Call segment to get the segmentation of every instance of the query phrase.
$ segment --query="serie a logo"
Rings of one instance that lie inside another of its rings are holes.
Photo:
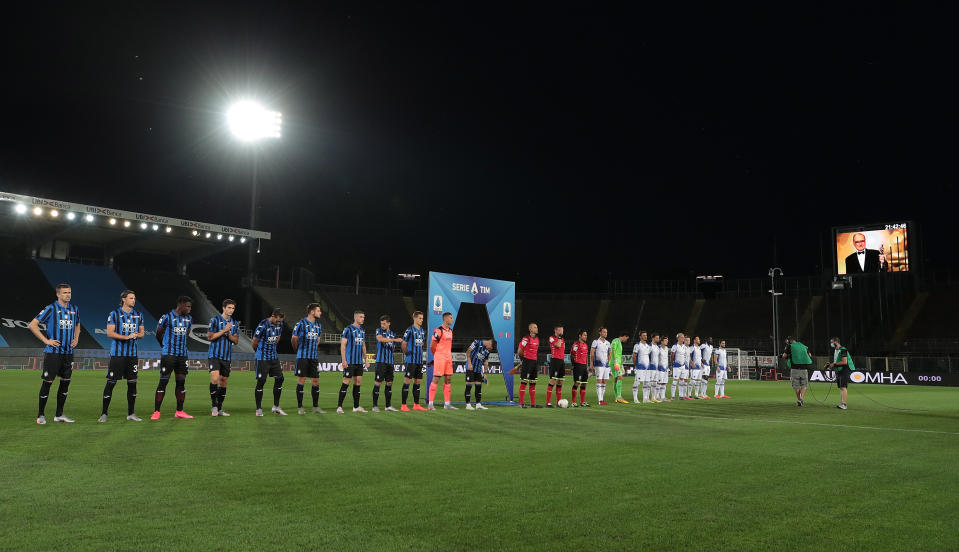
[[[509,320],[511,319],[511,315],[512,307],[510,302],[504,302],[503,305],[503,316],[504,320]]]
[[[443,311],[443,299],[441,295],[435,295],[433,298],[433,310],[434,314],[441,314]]]

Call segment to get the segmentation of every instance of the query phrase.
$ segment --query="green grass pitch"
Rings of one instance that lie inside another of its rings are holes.
[[[77,424],[53,424],[54,393],[47,406],[48,426],[35,425],[39,372],[0,371],[0,550],[787,550],[955,550],[959,524],[959,389],[891,386],[853,386],[847,412],[835,409],[839,394],[833,389],[825,406],[809,395],[806,408],[796,408],[788,382],[728,382],[727,392],[733,399],[561,410],[492,407],[489,411],[334,414],[339,375],[324,373],[321,384],[323,415],[296,416],[293,377],[287,377],[282,402],[290,416],[253,417],[253,375],[234,372],[225,405],[232,418],[210,418],[206,372],[188,375],[187,409],[196,420],[173,420],[172,382],[161,421],[150,421],[157,372],[141,373],[137,411],[143,423],[126,422],[125,383],[117,384],[109,422],[98,424],[104,372],[75,372],[65,411]],[[492,376],[483,398],[498,400],[504,397],[501,377]],[[371,407],[372,374],[365,380],[362,405]],[[454,377],[454,400],[462,401],[463,375]],[[541,377],[537,397],[543,403],[547,383]],[[812,390],[822,397],[828,385],[815,382]],[[263,404],[273,402],[269,383]],[[586,400],[596,403],[592,387]]]

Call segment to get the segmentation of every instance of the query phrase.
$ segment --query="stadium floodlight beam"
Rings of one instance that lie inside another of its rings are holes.
[[[33,209],[33,213],[35,216],[39,216],[42,215],[43,211],[44,210],[40,207],[38,206]]]
[[[76,217],[75,213],[71,212],[68,212],[66,216],[68,220],[74,220]]]
[[[93,222],[94,220],[94,216],[91,214],[87,214],[84,218],[86,222]]]
[[[115,218],[110,218],[108,222],[109,222],[110,225],[116,225],[117,221]]]
[[[50,216],[54,218],[57,218],[59,215],[59,211],[55,209],[54,209],[50,211]]]
[[[123,222],[123,225],[125,228],[129,228],[131,226],[131,222],[128,220],[127,220]]]
[[[19,203],[15,205],[14,210],[17,214],[24,214],[27,212],[27,208],[24,204],[20,203]]]

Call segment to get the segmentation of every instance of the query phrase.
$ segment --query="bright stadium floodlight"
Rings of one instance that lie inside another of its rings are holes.
[[[128,228],[131,226],[131,222],[128,220],[123,222],[123,226],[126,228]]]
[[[205,234],[205,238],[209,238],[211,237],[211,233],[210,232],[206,232]]]
[[[172,232],[172,228],[168,226],[165,228],[165,232],[167,233],[171,233]]]
[[[146,230],[148,225],[144,222],[141,222],[140,225],[139,225],[142,230]]]
[[[115,218],[110,218],[108,222],[109,222],[110,225],[116,225],[117,221]]]
[[[59,211],[58,211],[55,209],[54,209],[50,211],[50,216],[54,218],[60,217],[59,216]]]
[[[94,216],[91,214],[87,214],[86,216],[85,214],[84,220],[87,222],[93,222],[94,220]]]
[[[242,243],[246,243],[246,241],[247,241],[245,237],[241,237],[240,240],[241,245]]]
[[[24,214],[27,212],[27,208],[24,204],[20,203],[19,203],[15,205],[14,210],[17,214]]]
[[[73,221],[76,217],[75,213],[71,212],[68,212],[66,216],[67,219]]]
[[[157,231],[159,228],[160,227],[156,224],[153,224],[151,227],[151,228],[153,231]]]
[[[234,235],[233,237],[232,235],[228,237],[228,241],[231,242],[235,241],[234,240]]]
[[[223,236],[222,234],[217,234],[216,237],[217,240],[222,240]]]
[[[226,114],[228,127],[233,135],[239,140],[245,142],[252,142],[264,138],[277,138],[281,137],[282,116],[280,112],[267,110],[257,103],[249,100],[244,100],[236,103],[229,108]]]
[[[192,233],[192,235],[196,237],[197,235],[198,237],[199,233],[197,230],[193,230]]]
[[[38,206],[33,209],[33,213],[35,216],[39,216],[43,214],[43,212],[42,208]]]

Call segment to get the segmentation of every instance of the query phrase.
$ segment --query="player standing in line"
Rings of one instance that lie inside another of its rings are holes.
[[[657,403],[662,402],[659,400],[660,380],[659,370],[660,348],[660,339],[659,334],[654,332],[650,340],[649,346],[650,354],[650,359],[648,379],[650,382],[650,402]]]
[[[672,347],[670,351],[670,357],[673,370],[673,376],[671,396],[675,400],[677,396],[677,382],[679,387],[679,400],[685,400],[687,381],[689,376],[689,372],[686,366],[688,361],[688,350],[685,345],[685,335],[679,332],[676,337],[677,341]]]
[[[311,303],[306,306],[307,315],[294,325],[291,340],[291,344],[296,353],[295,375],[297,378],[296,393],[299,416],[305,414],[303,403],[306,379],[311,378],[311,396],[313,404],[313,413],[318,414],[325,413],[318,405],[319,394],[318,345],[322,330],[322,325],[319,321],[322,311],[319,303]]]
[[[546,408],[553,408],[551,400],[554,387],[555,386],[557,402],[562,398],[562,393],[563,383],[565,376],[565,341],[563,337],[564,329],[562,325],[558,325],[554,327],[554,335],[549,337],[550,356],[549,375],[549,379],[547,391],[547,399]]]
[[[488,408],[481,404],[482,392],[482,388],[485,377],[485,373],[488,369],[488,358],[495,345],[495,340],[483,340],[477,339],[472,342],[466,352],[467,356],[467,364],[465,394],[466,410],[487,410]],[[476,402],[475,409],[471,404],[470,399],[471,387],[475,388],[475,398]]]
[[[380,320],[380,326],[376,331],[377,349],[374,382],[374,388],[372,393],[373,403],[373,412],[379,412],[378,402],[382,383],[386,383],[385,396],[386,407],[384,411],[399,411],[392,406],[392,389],[395,368],[394,359],[394,348],[396,343],[402,343],[403,339],[395,337],[395,333],[390,329],[391,321],[389,315],[381,315]]]
[[[596,375],[596,390],[598,398],[598,405],[604,406],[609,404],[604,400],[605,396],[606,383],[610,375],[609,359],[610,343],[607,339],[607,329],[601,326],[599,336],[592,344],[590,352],[590,363]]]
[[[709,399],[708,386],[712,363],[713,353],[712,337],[707,337],[705,342],[700,347],[702,350],[702,379],[700,392],[703,399]]]
[[[520,341],[517,351],[522,363],[521,368],[520,403],[521,408],[526,408],[525,399],[526,390],[529,389],[530,401],[530,408],[537,408],[542,407],[535,404],[535,393],[536,381],[538,376],[537,355],[539,345],[538,330],[538,326],[535,322],[528,325],[529,333]]]
[[[669,339],[667,335],[662,335],[659,347],[659,369],[660,375],[659,398],[661,402],[671,402],[672,399],[666,396],[666,391],[669,381],[669,349],[668,345]]]
[[[689,347],[690,353],[690,383],[687,388],[687,398],[696,399],[701,399],[700,393],[702,378],[702,355],[701,342],[699,336],[694,336],[691,347]]]
[[[231,372],[231,362],[232,346],[239,342],[238,329],[232,317],[237,304],[231,299],[225,299],[222,303],[222,313],[211,319],[208,328],[207,338],[210,343],[208,353],[208,367],[211,379],[210,386],[210,393],[212,406],[211,415],[227,417],[231,415],[221,409],[224,401],[228,382]]]
[[[614,380],[614,391],[616,394],[615,402],[621,404],[629,404],[622,396],[622,383],[624,371],[623,358],[623,344],[628,341],[629,333],[623,330],[618,337],[611,342],[611,373]]]
[[[435,410],[434,401],[440,378],[443,377],[444,410],[458,410],[451,403],[451,377],[453,373],[452,358],[452,348],[453,332],[451,328],[453,321],[453,315],[449,311],[442,314],[442,325],[434,329],[431,344],[431,349],[434,359],[433,381],[430,385],[428,393],[428,410]]]
[[[352,381],[353,412],[365,414],[366,410],[359,405],[361,393],[360,393],[364,369],[369,367],[366,358],[365,330],[362,326],[365,320],[365,313],[359,309],[353,312],[353,323],[344,329],[341,338],[341,364],[343,372],[343,378],[338,397],[338,406],[336,411],[339,415],[344,413],[342,405]]]
[[[282,335],[283,329],[284,313],[278,309],[274,309],[269,317],[260,322],[253,334],[252,345],[255,352],[256,377],[255,398],[256,408],[255,415],[259,417],[263,416],[261,405],[265,384],[268,376],[274,378],[274,385],[273,389],[274,403],[271,411],[275,414],[285,416],[287,415],[279,406],[283,383],[285,378],[277,354],[277,346]]]
[[[405,330],[402,342],[402,349],[405,356],[406,368],[402,393],[402,402],[401,411],[411,411],[407,404],[411,382],[413,393],[413,410],[426,410],[420,403],[420,392],[423,373],[423,359],[425,339],[425,331],[422,327],[424,315],[421,311],[415,311],[412,316],[413,325]]]
[[[158,323],[156,336],[161,345],[160,377],[155,397],[155,411],[151,416],[151,420],[158,420],[160,416],[160,410],[171,373],[175,376],[175,393],[177,405],[174,417],[188,419],[194,418],[183,410],[185,399],[185,379],[188,372],[187,357],[187,340],[192,324],[192,318],[190,314],[192,307],[192,299],[187,296],[178,296],[176,303],[176,308],[162,316]]]
[[[727,361],[726,340],[720,340],[719,347],[715,350],[714,354],[716,370],[715,379],[715,398],[730,398],[725,393],[725,384],[727,377]]]
[[[589,346],[587,343],[588,333],[585,329],[578,332],[578,340],[571,346],[570,357],[573,368],[573,382],[570,401],[571,406],[589,407],[590,406],[585,400],[586,390],[589,374]]]
[[[847,409],[847,400],[848,386],[851,381],[851,373],[856,370],[852,358],[848,353],[847,347],[842,346],[838,337],[831,337],[830,344],[834,350],[833,361],[827,365],[827,368],[835,370],[837,386],[840,390],[841,396],[841,403],[836,407],[843,410]]]
[[[72,423],[76,421],[63,415],[63,409],[67,396],[72,374],[73,354],[81,332],[78,307],[71,304],[72,289],[69,284],[61,283],[56,286],[57,300],[44,308],[29,324],[29,328],[36,338],[45,344],[41,388],[39,394],[39,404],[37,424],[46,424],[45,407],[53,381],[56,377],[60,376],[60,383],[57,392],[57,404],[54,422]],[[39,327],[40,323],[45,324],[44,336]]]
[[[641,403],[638,397],[640,385],[642,386],[643,399],[642,402],[646,403],[650,402],[650,389],[653,384],[653,378],[652,376],[656,369],[655,364],[650,365],[652,354],[652,349],[647,342],[647,332],[641,331],[639,337],[639,341],[633,346],[634,382],[632,388],[634,403]]]
[[[142,314],[134,309],[136,299],[134,291],[126,290],[121,293],[121,306],[110,313],[107,320],[107,337],[113,340],[111,345],[110,358],[103,395],[102,413],[97,422],[106,422],[113,389],[120,378],[127,379],[128,421],[143,421],[134,412],[137,386],[138,360],[137,341],[145,336]]]

